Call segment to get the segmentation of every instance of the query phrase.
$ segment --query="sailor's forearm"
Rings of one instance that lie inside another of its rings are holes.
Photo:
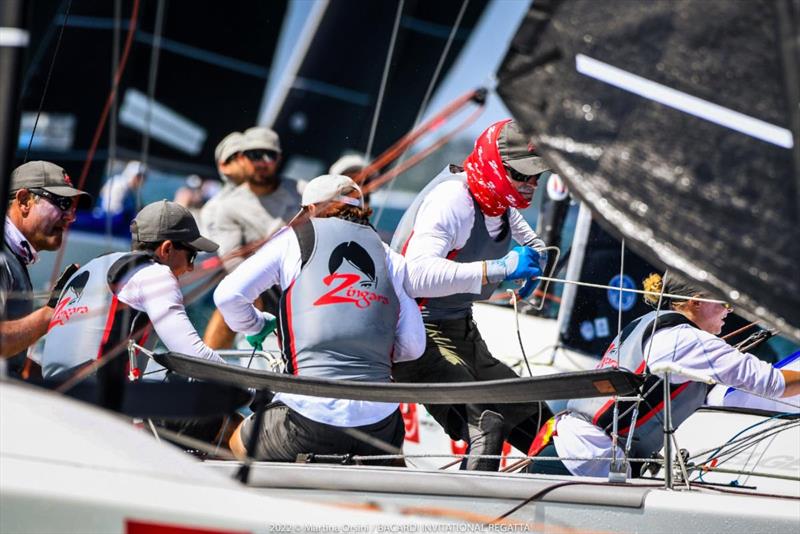
[[[31,346],[39,339],[46,334],[53,313],[53,309],[47,306],[43,307],[20,319],[9,321],[0,321],[0,357],[7,358],[15,355]]]
[[[425,258],[408,263],[410,294],[412,298],[437,297],[461,293],[469,293],[476,294],[480,293],[483,282],[483,262],[460,263],[442,258]]]
[[[780,370],[785,382],[785,388],[782,397],[791,397],[796,395],[800,395],[800,371],[784,370]]]

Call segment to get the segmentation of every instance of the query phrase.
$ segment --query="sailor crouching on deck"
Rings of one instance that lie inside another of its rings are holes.
[[[390,382],[392,362],[417,359],[424,350],[424,331],[419,309],[403,288],[406,278],[404,259],[383,244],[368,221],[369,210],[364,210],[361,190],[349,177],[327,174],[311,180],[304,191],[299,224],[285,228],[223,280],[215,293],[215,300],[230,328],[249,334],[248,339],[256,347],[274,327],[274,318],[252,306],[256,297],[268,287],[279,283],[282,293],[279,316],[279,337],[288,372],[302,376],[377,382]],[[298,454],[377,455],[387,451],[343,432],[342,428],[355,429],[399,449],[404,440],[404,426],[397,403],[325,398],[279,393],[264,410],[261,432],[253,441],[254,415],[244,421],[231,438],[231,448],[236,455],[274,461],[295,461]],[[248,450],[254,441],[256,450]]]
[[[546,246],[518,211],[529,206],[539,178],[549,172],[549,165],[535,153],[528,139],[515,122],[506,120],[494,124],[481,134],[463,169],[452,165],[444,170],[420,193],[402,218],[392,240],[392,247],[403,253],[407,261],[413,296],[419,298],[427,334],[426,351],[420,360],[396,365],[394,375],[399,382],[470,382],[519,377],[512,369],[491,355],[472,317],[472,302],[489,298],[503,280],[527,280],[519,295],[525,299],[534,289],[546,259],[536,251]],[[469,443],[469,455],[465,467],[474,470],[497,471],[501,460],[478,456],[500,456],[505,438],[520,451],[527,451],[540,423],[550,419],[551,413],[544,403],[430,405],[425,407],[454,440],[463,439]],[[512,237],[519,245],[509,252]]]
[[[150,323],[167,350],[214,361],[225,361],[203,343],[187,316],[177,276],[193,270],[193,261],[198,251],[215,252],[217,244],[202,236],[192,215],[187,209],[173,202],[164,200],[147,205],[138,213],[131,226],[133,252],[107,254],[91,260],[71,277],[61,293],[46,340],[43,357],[44,377],[67,376],[86,363],[108,356],[110,351],[124,349],[125,342],[134,334],[139,342],[144,327]]]
[[[741,353],[717,336],[732,308],[727,304],[697,300],[671,299],[663,296],[662,305],[666,310],[651,312],[633,321],[612,342],[598,367],[620,367],[647,375],[642,389],[645,399],[640,403],[629,458],[649,458],[663,447],[663,377],[649,374],[649,368],[657,363],[670,362],[699,375],[708,375],[721,384],[732,386],[772,398],[787,397],[800,394],[800,372],[777,369],[749,353]],[[611,458],[612,444],[610,435],[613,415],[613,402],[607,398],[570,400],[565,413],[556,416],[553,443],[545,447],[538,455],[568,458]],[[708,387],[705,383],[693,381],[674,373],[670,378],[673,428],[677,427],[704,404]],[[529,472],[607,477],[610,469],[610,461],[566,460],[559,462],[547,461],[533,462]],[[708,293],[673,275],[669,275],[663,293],[708,298]],[[621,445],[625,443],[632,420],[632,403],[619,403],[619,433]],[[645,280],[643,286],[646,291],[661,293],[663,284],[660,275],[653,274]],[[646,295],[645,300],[655,308],[658,303],[658,295]],[[639,476],[637,470],[633,468],[633,476]],[[618,456],[622,459],[622,451],[618,448]]]

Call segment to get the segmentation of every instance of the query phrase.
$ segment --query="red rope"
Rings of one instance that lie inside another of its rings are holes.
[[[113,79],[112,85],[99,120],[79,178],[77,188],[83,189],[101,137],[105,127],[111,107],[118,90],[119,84],[129,56],[137,24],[140,0],[134,0],[125,43],[118,67]],[[67,227],[63,234],[62,244],[57,254],[50,280],[50,287],[54,284],[60,270],[67,244],[69,227]]]

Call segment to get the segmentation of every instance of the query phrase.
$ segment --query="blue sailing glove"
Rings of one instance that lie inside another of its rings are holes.
[[[257,350],[262,350],[264,340],[276,329],[277,323],[276,317],[266,312],[261,312],[265,320],[264,325],[258,333],[249,335],[245,338],[248,343]]]
[[[539,278],[528,278],[518,292],[518,298],[525,301],[533,292],[539,283]],[[539,267],[542,273],[544,273],[546,269],[548,259],[548,255],[547,251],[539,252]]]
[[[495,283],[507,280],[514,280],[534,278],[540,276],[543,270],[539,267],[540,255],[536,250],[527,246],[517,246],[502,258],[495,260],[489,260],[485,262],[486,270],[486,278],[489,283]]]
[[[539,252],[539,266],[543,274],[546,273],[546,269],[549,257],[547,250]]]

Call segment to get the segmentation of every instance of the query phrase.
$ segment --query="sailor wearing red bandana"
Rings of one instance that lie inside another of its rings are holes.
[[[524,298],[531,294],[546,262],[545,245],[518,211],[529,206],[539,179],[550,173],[550,166],[535,151],[528,138],[514,121],[503,120],[488,127],[476,141],[474,149],[461,166],[449,165],[417,197],[403,217],[392,240],[392,247],[407,258],[412,296],[418,299],[425,323],[427,338],[426,351],[419,360],[395,364],[393,373],[396,380],[407,382],[457,382],[490,380],[518,377],[516,373],[491,355],[472,318],[472,302],[489,298],[500,283],[506,280],[525,281],[519,293]],[[527,451],[541,423],[551,415],[547,406],[536,403],[521,404],[431,405],[426,408],[454,440],[464,439],[471,451],[463,467],[476,470],[498,470],[499,459],[484,458],[489,455],[499,455],[506,439],[519,450]],[[512,238],[518,245],[509,252]]]

